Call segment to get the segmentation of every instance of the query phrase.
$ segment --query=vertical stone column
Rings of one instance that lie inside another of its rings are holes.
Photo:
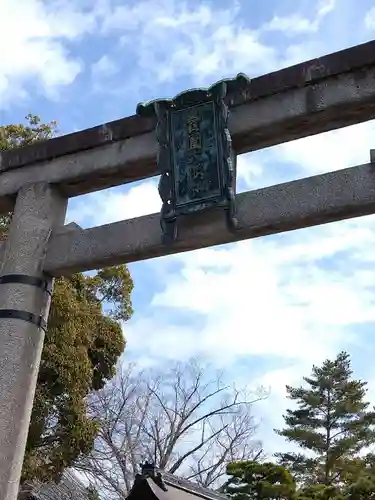
[[[49,238],[53,229],[64,223],[67,205],[67,201],[52,187],[46,183],[38,183],[23,186],[18,193],[8,238],[5,245],[0,282],[0,500],[15,500],[17,496],[38,372],[43,345],[45,324],[48,316],[50,304],[50,295],[45,286],[49,282],[43,274],[43,266]]]

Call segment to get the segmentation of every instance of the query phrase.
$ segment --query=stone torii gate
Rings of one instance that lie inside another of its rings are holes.
[[[375,213],[375,153],[367,164],[235,195],[237,225],[235,229],[229,227],[221,209],[186,216],[180,225],[177,239],[166,245],[160,225],[159,213],[87,229],[64,224],[68,198],[158,175],[163,167],[157,162],[158,146],[155,130],[156,118],[136,115],[90,129],[19,149],[0,153],[0,212],[13,210],[14,214],[7,241],[0,244],[1,272],[0,285],[0,500],[16,499],[49,308],[53,277],[171,254]],[[230,109],[228,126],[235,153],[240,154],[375,118],[375,40],[361,45],[254,79],[236,87],[228,84],[228,95],[224,98]],[[162,103],[157,108],[159,119],[166,105]]]

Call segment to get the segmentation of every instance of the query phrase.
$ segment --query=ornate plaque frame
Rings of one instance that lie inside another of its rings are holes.
[[[207,89],[193,89],[179,94],[172,99],[163,99],[137,104],[137,114],[148,117],[157,117],[156,135],[159,146],[157,165],[158,171],[161,175],[159,186],[159,193],[163,203],[161,213],[161,226],[166,243],[177,240],[178,217],[211,209],[222,208],[226,209],[228,226],[233,231],[237,226],[235,211],[236,177],[236,155],[233,150],[231,138],[228,128],[229,109],[225,101],[228,91],[248,83],[247,75],[239,74],[236,78],[220,81]]]

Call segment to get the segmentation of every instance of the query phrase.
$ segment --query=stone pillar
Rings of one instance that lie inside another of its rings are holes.
[[[44,182],[23,186],[18,193],[8,238],[5,245],[0,282],[0,500],[15,500],[17,496],[37,378],[44,338],[43,320],[47,320],[50,304],[50,295],[43,285],[49,282],[43,274],[43,266],[51,230],[64,223],[67,205],[67,200],[60,196],[56,189]]]

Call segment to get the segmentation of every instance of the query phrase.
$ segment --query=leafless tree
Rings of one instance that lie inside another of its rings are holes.
[[[260,443],[255,440],[256,425],[251,412],[253,403],[267,396],[260,389],[254,395],[224,384],[222,375],[194,360],[184,364],[174,364],[164,369],[150,369],[140,372],[135,365],[120,370],[115,378],[101,391],[95,394],[90,402],[90,410],[100,424],[100,430],[92,454],[77,465],[104,494],[106,498],[124,499],[131,488],[135,475],[139,470],[139,464],[147,460],[153,462],[158,468],[195,481],[201,485],[214,488],[218,486],[225,473],[227,463],[236,460],[251,459],[262,454]]]

